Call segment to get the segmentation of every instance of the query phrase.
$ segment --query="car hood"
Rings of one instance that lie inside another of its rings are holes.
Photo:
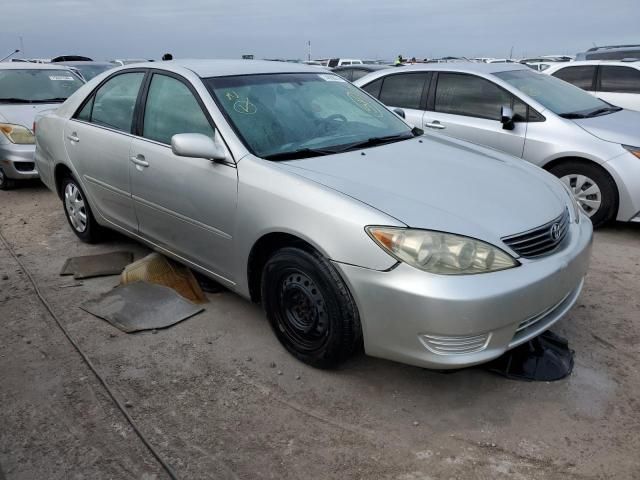
[[[61,104],[59,103],[50,103],[46,104],[0,104],[0,121],[23,126],[32,129],[36,115],[44,111],[55,109]]]
[[[595,136],[603,140],[624,145],[640,146],[640,112],[628,110],[622,110],[617,112],[590,118],[573,120],[583,129]]]
[[[568,196],[559,182],[547,172],[524,161],[487,148],[445,137],[426,135],[419,138],[353,152],[278,163],[281,167],[361,201],[391,216],[410,227],[445,231],[479,238],[496,243],[501,237],[522,232],[542,225],[559,216],[566,207]]]

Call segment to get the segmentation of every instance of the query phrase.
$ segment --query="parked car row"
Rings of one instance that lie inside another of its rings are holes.
[[[640,113],[613,106],[557,78],[534,72],[524,65],[512,64],[453,63],[449,64],[428,64],[395,70],[390,69],[372,73],[354,82],[390,108],[402,108],[406,119],[415,126],[436,131],[443,135],[487,146],[526,160],[555,174],[571,189],[577,201],[597,227],[613,219],[640,222]]]
[[[0,63],[0,191],[13,187],[16,180],[38,178],[38,173],[34,162],[35,140],[33,129],[34,119],[37,113],[57,107],[81,86],[84,82],[69,69],[58,64],[18,63]]]
[[[457,368],[488,361],[540,334],[564,315],[579,296],[591,254],[592,224],[575,201],[571,188],[543,170],[510,155],[410,125],[364,91],[334,73],[293,63],[234,61],[179,61],[123,67],[84,84],[58,109],[42,113],[36,125],[36,161],[43,182],[58,195],[72,231],[83,241],[98,241],[105,228],[115,229],[221,282],[231,290],[262,305],[277,337],[286,349],[302,361],[318,367],[335,367],[362,344],[367,354],[430,368]],[[363,83],[379,99],[405,107],[410,123],[429,99],[433,84],[437,107],[464,108],[467,102],[501,126],[497,137],[519,122],[512,110],[535,123],[545,113],[550,123],[561,124],[533,97],[529,107],[517,102],[513,93],[499,93],[513,103],[494,121],[495,104],[474,98],[479,89],[493,99],[490,80],[478,86],[463,83],[474,78],[450,78],[453,83],[438,93],[436,83],[446,81],[445,63],[438,72],[414,69],[401,78],[382,70]],[[500,79],[500,91],[509,92],[509,82],[520,82],[521,71],[511,66],[487,66],[516,76]],[[597,99],[552,77],[536,76],[589,99],[589,109]],[[402,87],[387,95],[387,82]]]

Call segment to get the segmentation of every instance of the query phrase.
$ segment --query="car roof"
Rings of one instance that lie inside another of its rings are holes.
[[[508,71],[519,70],[532,70],[524,64],[514,63],[495,63],[489,64],[485,63],[465,62],[453,62],[451,63],[431,63],[410,65],[394,70],[398,72],[433,71],[441,71],[465,73],[491,74]],[[366,76],[373,80],[374,76],[382,76],[382,72],[375,72]]]
[[[344,65],[333,68],[332,71],[345,71],[354,69],[363,70],[375,71],[394,67],[388,65],[370,64],[353,64],[351,65]]]
[[[112,66],[113,68],[114,64],[113,63],[104,61],[69,61],[67,62],[57,62],[57,64],[68,66],[76,66],[91,65]]]
[[[176,60],[148,63],[134,64],[126,65],[126,68],[138,67],[155,68],[179,72],[181,68],[190,70],[202,78],[225,76],[278,73],[317,73],[320,71],[317,66],[307,65],[296,63],[273,61],[249,60],[223,60],[182,59]]]
[[[0,62],[0,69],[7,70],[24,70],[28,69],[39,70],[68,70],[68,68],[63,65],[59,64],[45,64],[41,63],[21,62]]]
[[[553,62],[549,70],[552,71],[556,71],[565,68],[575,67],[579,66],[600,65],[623,66],[636,68],[640,68],[640,60],[631,60],[627,61],[619,60],[577,60],[579,61],[565,62]]]

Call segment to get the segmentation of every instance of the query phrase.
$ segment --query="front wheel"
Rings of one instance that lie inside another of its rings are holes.
[[[64,178],[61,185],[63,196],[62,200],[67,220],[73,231],[82,241],[89,243],[94,243],[100,240],[103,236],[104,230],[95,220],[85,195],[78,183],[74,178],[69,176]]]
[[[618,193],[615,183],[608,173],[599,166],[577,161],[569,161],[551,168],[550,171],[569,187],[581,208],[590,218],[595,228],[602,226],[614,219],[617,213],[618,205]]]
[[[267,262],[263,271],[261,292],[263,305],[270,323],[277,337],[284,347],[299,360],[318,368],[330,368],[338,365],[352,354],[361,341],[361,329],[357,308],[346,286],[333,266],[320,254],[288,246],[276,252]]]

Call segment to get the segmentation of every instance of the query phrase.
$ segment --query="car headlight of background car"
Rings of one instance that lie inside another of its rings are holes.
[[[21,125],[10,124],[4,123],[0,123],[0,131],[11,143],[18,144],[35,144],[35,137],[32,132],[28,128]]]
[[[365,228],[370,237],[382,248],[398,260],[424,271],[437,274],[452,275],[485,273],[507,269],[520,265],[515,259],[500,249],[484,242],[467,237],[435,231],[379,226],[370,226]]]
[[[638,158],[640,158],[640,147],[636,147],[627,145],[623,145],[621,146]]]

